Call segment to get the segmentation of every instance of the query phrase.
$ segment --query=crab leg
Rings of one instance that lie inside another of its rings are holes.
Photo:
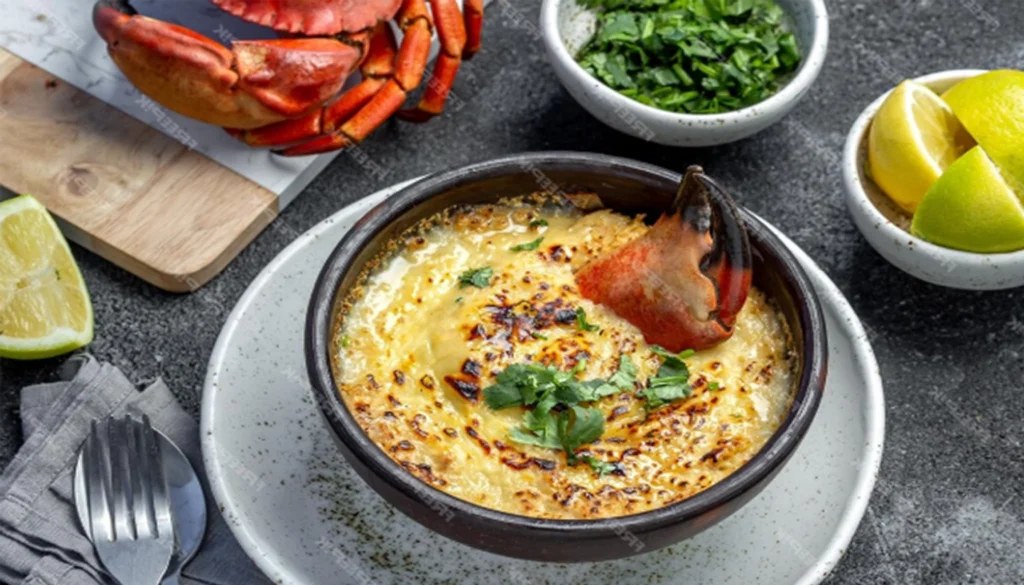
[[[464,18],[456,0],[431,0],[431,5],[441,47],[441,51],[436,59],[431,77],[428,81],[423,95],[417,107],[399,112],[399,117],[404,120],[420,123],[428,120],[442,113],[463,58],[463,54],[467,46],[467,23],[470,14],[479,14],[482,18],[482,10],[478,10],[474,13],[470,2],[465,3],[470,9]],[[482,0],[478,0],[475,4],[482,4]]]
[[[278,152],[290,156],[314,154],[341,149],[360,142],[398,111],[409,93],[421,83],[426,69],[435,22],[443,48],[418,108],[399,113],[403,118],[422,122],[441,112],[465,51],[476,50],[467,40],[466,23],[470,23],[471,37],[478,46],[483,0],[466,0],[467,13],[464,19],[455,0],[431,0],[433,20],[424,0],[404,0],[397,19],[405,35],[399,48],[391,29],[383,22],[372,33],[368,55],[361,69],[365,81],[343,95],[338,101],[308,116],[234,134],[249,145],[258,146],[293,145]]]
[[[483,19],[483,0],[464,0],[463,10],[467,35],[467,43],[463,53],[463,60],[469,60],[480,50],[481,46]]]
[[[229,130],[231,134],[251,146],[275,146],[298,143],[333,133],[337,130],[335,126],[339,121],[346,121],[363,109],[382,91],[394,73],[398,48],[393,34],[386,23],[380,23],[370,37],[366,56],[360,68],[363,78],[359,84],[342,94],[337,101],[306,116],[287,120],[247,131]],[[345,147],[345,143],[339,142],[337,148]]]
[[[373,31],[368,57],[363,67],[364,81],[318,113],[297,121],[288,121],[238,134],[239,138],[251,145],[271,146],[294,144],[278,153],[290,156],[313,154],[341,149],[360,142],[399,110],[408,95],[422,80],[428,60],[433,31],[433,25],[424,0],[404,0],[398,20],[405,36],[400,47],[387,23],[382,23]]]

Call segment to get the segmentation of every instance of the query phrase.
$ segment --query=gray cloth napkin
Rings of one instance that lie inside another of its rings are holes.
[[[148,415],[154,425],[180,447],[202,479],[207,496],[209,522],[206,539],[194,560],[184,569],[182,583],[186,585],[270,585],[268,581],[239,547],[210,497],[201,458],[198,424],[183,411],[164,383],[158,380],[140,392],[117,368],[81,354],[72,358],[64,365],[63,381],[23,388],[20,412],[25,442],[20,451],[0,477],[0,582],[27,585],[92,585],[112,583],[81,530],[74,507],[72,479],[76,458],[93,419],[126,414]]]

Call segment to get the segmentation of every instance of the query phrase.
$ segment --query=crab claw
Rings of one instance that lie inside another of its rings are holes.
[[[251,129],[309,113],[340,92],[346,79],[362,61],[364,48],[325,38],[278,39],[234,42],[230,49],[186,28],[136,14],[126,0],[97,0],[93,14],[94,26],[107,43],[109,55],[135,87],[168,109],[201,121],[228,128]]]
[[[749,242],[737,209],[730,197],[697,166],[692,166],[687,171],[672,206],[644,236],[607,255],[591,261],[577,272],[576,281],[584,297],[607,307],[639,328],[648,342],[677,353],[687,349],[701,350],[721,343],[732,335],[737,315],[746,301],[752,277],[752,264]]]

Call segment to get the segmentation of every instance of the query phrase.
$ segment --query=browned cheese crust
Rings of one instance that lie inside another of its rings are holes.
[[[620,355],[627,354],[638,367],[638,391],[661,364],[637,329],[611,312],[580,297],[572,273],[588,261],[642,235],[648,227],[639,219],[603,210],[587,214],[513,202],[457,210],[432,218],[403,236],[367,271],[364,284],[352,292],[335,328],[334,368],[344,401],[368,436],[402,467],[439,490],[485,507],[530,517],[584,519],[620,516],[652,510],[689,497],[718,482],[751,459],[781,424],[791,402],[796,361],[783,317],[760,290],[753,289],[730,340],[687,359],[693,395],[648,414],[637,392],[625,392],[593,403],[606,414],[605,436],[578,452],[615,465],[613,472],[601,476],[587,464],[568,466],[565,453],[509,441],[509,432],[521,424],[524,408],[490,411],[481,394],[499,372],[514,363],[539,363],[567,370],[586,359],[581,379],[606,378],[617,371]],[[494,270],[488,287],[460,286],[459,275],[485,266]],[[576,307],[584,307],[589,322],[601,327],[597,332],[577,328]],[[536,250],[513,251],[509,248],[544,237]]]

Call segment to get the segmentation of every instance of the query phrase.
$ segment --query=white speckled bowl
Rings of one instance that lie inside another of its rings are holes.
[[[862,324],[841,292],[804,252],[780,233],[811,278],[822,301],[829,341],[829,373],[821,406],[808,434],[777,478],[745,508],[690,540],[636,557],[598,563],[564,564],[517,560],[486,553],[441,537],[397,511],[360,479],[334,445],[307,380],[303,349],[304,317],[317,275],[340,239],[366,212],[408,184],[401,184],[361,199],[304,233],[265,268],[239,300],[213,350],[204,389],[200,436],[212,495],[239,544],[275,585],[359,584],[476,585],[816,585],[825,580],[847,550],[867,507],[881,462],[885,432],[885,406],[880,372]],[[254,583],[255,577],[236,582]]]
[[[990,254],[970,253],[943,247],[928,242],[909,233],[910,218],[897,208],[866,173],[867,163],[866,144],[870,124],[889,92],[866,108],[854,124],[847,138],[843,160],[843,171],[847,205],[857,226],[874,249],[891,263],[910,275],[933,284],[967,290],[996,290],[1024,286],[1024,251]],[[915,80],[941,94],[960,81],[981,74],[985,70],[950,70],[920,77]]]
[[[575,0],[545,0],[542,7],[540,25],[549,60],[562,83],[573,97],[594,116],[609,126],[624,133],[664,145],[693,147],[719,145],[746,138],[781,120],[806,93],[817,77],[826,57],[829,29],[829,22],[824,0],[776,0],[790,17],[804,61],[794,77],[777,93],[761,103],[734,112],[712,115],[677,114],[651,107],[624,96],[590,75],[573,58],[593,36],[596,29],[596,13],[583,7]]]

